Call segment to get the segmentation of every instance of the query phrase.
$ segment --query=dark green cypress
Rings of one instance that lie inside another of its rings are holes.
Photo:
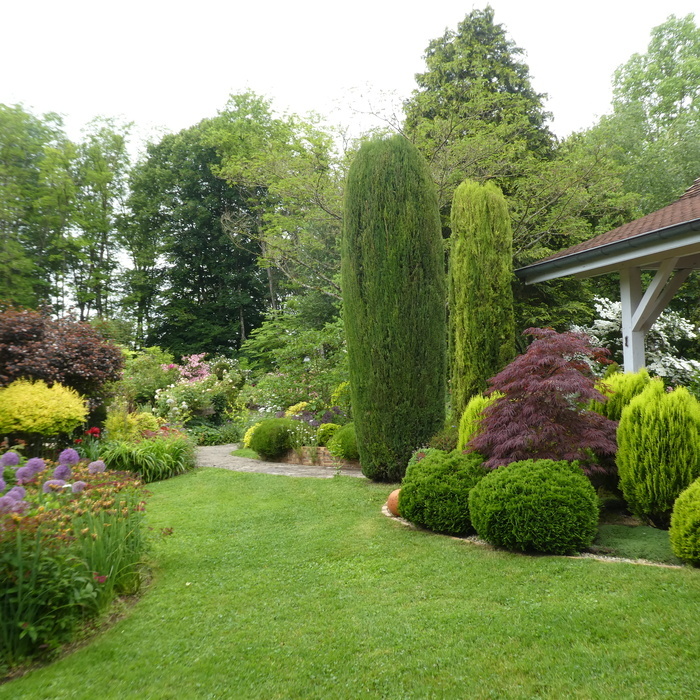
[[[446,341],[444,256],[437,196],[425,161],[414,146],[401,136],[365,142],[358,152],[348,174],[345,194],[341,270],[353,413],[363,474],[377,481],[398,481],[402,478],[412,451],[430,438],[444,424]]]
[[[466,179],[456,190],[453,199],[451,215],[452,232],[449,271],[449,283],[451,403],[453,418],[459,420],[469,399],[487,388],[487,380],[496,374],[512,360],[515,354],[515,337],[512,286],[512,234],[507,204],[499,187],[488,181],[484,186]]]

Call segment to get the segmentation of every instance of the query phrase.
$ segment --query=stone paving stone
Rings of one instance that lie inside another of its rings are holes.
[[[335,467],[312,466],[275,462],[269,462],[253,459],[232,456],[230,453],[237,448],[237,444],[214,446],[201,446],[196,448],[197,467],[212,467],[244,472],[254,472],[299,477],[332,478],[336,473]],[[365,478],[361,471],[354,469],[341,468],[340,475]]]

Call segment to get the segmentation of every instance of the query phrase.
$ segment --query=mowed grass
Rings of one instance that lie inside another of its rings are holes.
[[[145,698],[588,698],[695,698],[700,696],[700,571],[567,558],[515,555],[404,527],[379,512],[392,487],[352,478],[309,479],[205,469],[150,486],[149,521],[155,532],[172,526],[173,534],[154,543],[155,576],[152,585],[128,616],[87,646],[45,668],[0,687],[0,698]]]

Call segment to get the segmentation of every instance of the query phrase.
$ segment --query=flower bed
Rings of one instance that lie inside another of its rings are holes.
[[[137,593],[141,582],[141,562],[145,548],[143,520],[146,494],[139,481],[131,475],[107,471],[103,462],[79,463],[75,450],[66,450],[60,455],[58,464],[36,458],[22,462],[15,452],[6,453],[0,460],[5,475],[0,480],[0,668],[10,666],[28,658],[48,655],[69,639],[80,622],[103,611],[117,595]]]

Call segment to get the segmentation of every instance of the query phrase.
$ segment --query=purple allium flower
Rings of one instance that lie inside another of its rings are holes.
[[[29,508],[29,504],[21,500],[16,500],[8,495],[0,497],[0,513],[21,513]]]
[[[74,494],[78,494],[83,492],[83,491],[87,485],[87,483],[83,481],[77,481],[72,484],[72,491]]]
[[[4,491],[5,487],[6,489],[6,484],[1,475],[0,478],[0,492]]]
[[[0,459],[0,466],[4,467],[7,466],[15,466],[19,464],[20,460],[20,456],[16,452],[12,451],[9,451],[4,453]]]
[[[18,468],[15,473],[17,484],[21,485],[27,483],[33,479],[36,473],[29,467],[26,464],[25,466]]]
[[[67,483],[63,480],[57,479],[52,479],[45,482],[42,489],[44,493],[51,493],[57,491],[63,487]]]
[[[53,473],[53,478],[66,481],[71,478],[71,469],[68,464],[60,463],[55,469]]]
[[[21,501],[25,498],[26,494],[26,490],[21,486],[15,486],[9,490],[5,496],[11,498],[16,501]]]
[[[100,460],[91,462],[88,466],[88,473],[93,474],[104,472],[106,468],[104,461]]]
[[[43,459],[35,457],[28,460],[24,467],[31,469],[34,474],[37,474],[45,469],[45,464]]]
[[[58,459],[59,465],[73,465],[77,463],[80,458],[78,452],[72,448],[67,448],[60,453]]]

